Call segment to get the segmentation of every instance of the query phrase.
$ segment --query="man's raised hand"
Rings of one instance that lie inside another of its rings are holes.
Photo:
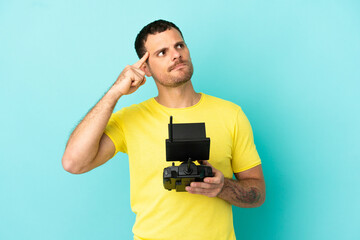
[[[113,86],[114,87],[123,95],[127,95],[132,93],[134,92],[142,85],[146,82],[145,73],[145,72],[141,70],[141,69],[143,65],[149,57],[149,53],[147,51],[142,58],[137,62],[135,64],[126,66],[122,72],[120,74]]]

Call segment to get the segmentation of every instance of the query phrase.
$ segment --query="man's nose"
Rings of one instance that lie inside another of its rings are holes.
[[[177,50],[179,49],[173,49],[172,54],[172,59],[173,61],[178,59],[181,58],[181,53]]]

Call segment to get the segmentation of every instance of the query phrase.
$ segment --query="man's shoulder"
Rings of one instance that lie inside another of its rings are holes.
[[[211,108],[217,108],[225,110],[234,111],[238,111],[242,108],[239,105],[231,101],[218,97],[213,96],[211,95],[205,94],[206,98],[206,101],[208,105],[211,105]]]
[[[151,99],[148,99],[142,102],[130,105],[131,106],[126,107],[127,111],[131,112],[135,112],[143,110],[149,108],[153,103],[152,104],[153,98],[149,98]]]
[[[152,98],[149,99],[142,102],[130,105],[131,106],[124,107],[114,113],[115,115],[122,116],[133,116],[137,114],[141,114],[141,112],[145,111],[150,107],[152,100]]]

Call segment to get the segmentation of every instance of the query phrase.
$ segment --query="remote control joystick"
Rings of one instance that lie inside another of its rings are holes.
[[[172,166],[165,168],[163,174],[163,184],[165,189],[170,190],[174,189],[178,192],[185,191],[185,187],[190,185],[191,182],[203,182],[204,177],[213,177],[212,168],[209,166],[197,165],[192,161],[201,160],[209,160],[210,144],[210,138],[206,138],[205,127],[205,123],[189,123],[173,124],[173,117],[170,115],[169,134],[169,139],[166,139],[165,143],[166,147],[166,161],[173,161]],[[174,160],[182,162],[179,166],[175,166]]]

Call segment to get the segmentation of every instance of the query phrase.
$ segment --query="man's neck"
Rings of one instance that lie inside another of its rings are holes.
[[[201,98],[201,94],[195,92],[192,84],[190,80],[184,84],[178,87],[172,88],[170,88],[162,86],[158,86],[158,89],[159,93],[157,97],[155,97],[155,100],[160,104],[166,107],[171,108],[184,108],[192,106],[199,102],[200,98]]]

